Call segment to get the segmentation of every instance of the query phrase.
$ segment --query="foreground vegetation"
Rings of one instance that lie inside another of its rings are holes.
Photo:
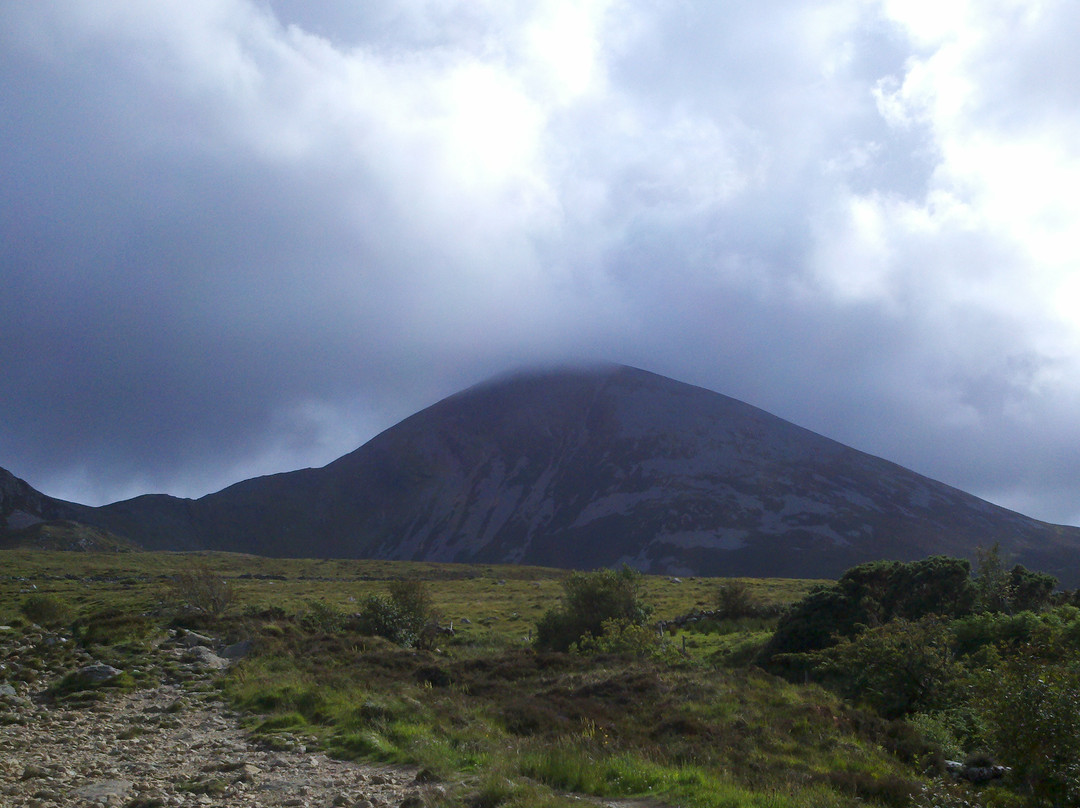
[[[628,570],[573,574],[534,568],[343,561],[270,560],[236,555],[88,554],[9,551],[0,553],[0,623],[15,631],[32,623],[62,628],[104,662],[129,664],[170,626],[198,630],[228,642],[251,641],[250,653],[221,676],[218,688],[246,716],[252,732],[272,746],[319,745],[338,756],[413,765],[424,779],[443,783],[441,802],[473,808],[578,804],[581,798],[639,798],[679,806],[962,806],[1078,805],[1080,611],[1044,577],[1009,568],[991,550],[973,575],[967,563],[949,559],[857,567],[836,583],[778,580],[678,579],[638,575]],[[1002,777],[975,785],[945,774],[946,757],[973,762]]]

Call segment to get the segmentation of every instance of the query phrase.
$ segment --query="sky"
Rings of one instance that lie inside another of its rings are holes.
[[[732,396],[834,439],[1042,520],[1080,525],[1080,48],[1080,5],[1072,0],[535,0],[155,0],[61,0],[0,6],[0,465],[51,496],[97,505],[151,491],[197,497],[251,476],[326,464],[421,408],[492,375],[538,364],[589,361],[625,363]]]

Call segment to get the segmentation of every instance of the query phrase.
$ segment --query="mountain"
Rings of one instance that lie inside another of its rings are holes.
[[[19,547],[38,549],[118,552],[138,549],[133,542],[110,533],[106,530],[77,521],[86,507],[54,499],[37,491],[24,481],[0,468],[0,549]]]
[[[45,521],[69,518],[81,507],[49,497],[37,491],[24,481],[16,477],[4,469],[0,469],[0,534],[23,529]]]
[[[154,549],[219,549],[275,555],[533,564],[578,568],[631,564],[639,569],[670,574],[832,577],[857,562],[885,558],[909,560],[939,553],[972,558],[976,548],[997,544],[1020,563],[1055,574],[1069,585],[1080,581],[1080,529],[1038,522],[799,427],[732,398],[630,367],[608,367],[537,372],[500,378],[456,394],[404,420],[355,451],[326,466],[248,480],[194,501],[153,494],[97,508],[74,506],[77,518]]]

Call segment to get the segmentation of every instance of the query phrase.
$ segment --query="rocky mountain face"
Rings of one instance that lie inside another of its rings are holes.
[[[272,555],[413,559],[589,568],[627,563],[644,571],[680,574],[833,577],[854,563],[881,558],[908,560],[941,553],[966,557],[996,542],[1020,563],[1055,574],[1066,583],[1080,582],[1080,529],[1048,525],[999,507],[796,426],[726,396],[627,367],[533,373],[500,379],[466,390],[412,416],[329,466],[248,480],[196,501],[152,495],[81,512],[80,518],[152,548],[185,549],[212,548]]]

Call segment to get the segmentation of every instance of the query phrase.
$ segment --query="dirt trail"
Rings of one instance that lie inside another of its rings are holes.
[[[146,808],[154,806],[243,806],[309,808],[352,806],[359,808],[388,808],[429,802],[439,786],[418,784],[411,770],[336,761],[298,745],[288,751],[274,751],[249,741],[236,716],[206,686],[222,662],[205,648],[183,646],[176,638],[155,652],[170,663],[161,684],[127,693],[107,692],[102,700],[79,706],[52,703],[43,697],[45,686],[65,671],[47,669],[31,686],[10,675],[25,665],[41,665],[30,652],[41,643],[61,643],[63,638],[43,632],[13,641],[10,632],[0,632],[3,653],[0,670],[8,681],[0,686],[0,805],[12,808],[52,808],[95,805]]]

